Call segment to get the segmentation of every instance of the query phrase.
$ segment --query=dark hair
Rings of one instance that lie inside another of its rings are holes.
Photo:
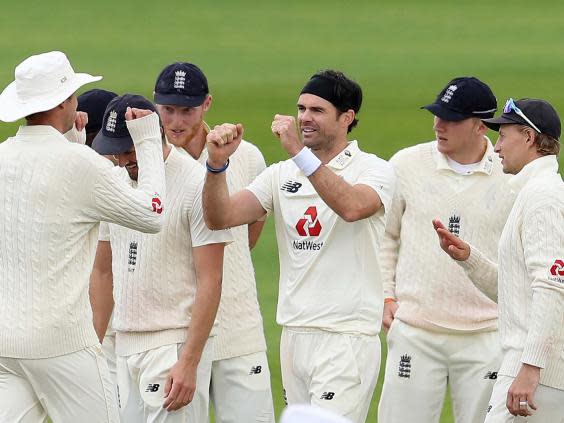
[[[343,72],[332,70],[322,70],[313,75],[312,78],[321,77],[331,80],[334,84],[334,96],[335,100],[334,105],[340,113],[339,115],[351,109],[355,112],[355,118],[348,127],[347,132],[351,132],[353,128],[357,126],[358,122],[356,116],[359,112],[362,102],[362,90],[358,83],[346,77]]]
[[[539,133],[529,126],[525,125],[519,125],[519,128],[522,132],[526,130],[531,130],[535,133],[534,141],[537,151],[541,156],[552,155],[558,155],[560,150],[560,144],[558,140],[548,135],[543,133]]]

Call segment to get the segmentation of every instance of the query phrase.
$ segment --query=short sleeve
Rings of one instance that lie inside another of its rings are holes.
[[[109,223],[105,222],[100,222],[98,240],[101,241],[110,241],[110,234]]]
[[[377,192],[380,198],[386,212],[390,211],[396,183],[396,174],[391,164],[374,156],[369,158],[365,165],[365,169],[361,174],[355,183],[356,184],[361,184],[368,185]]]
[[[273,210],[273,194],[272,183],[274,176],[274,171],[276,166],[279,166],[279,164],[268,166],[262,173],[261,172],[246,189],[255,195],[263,208],[268,214],[271,214]]]

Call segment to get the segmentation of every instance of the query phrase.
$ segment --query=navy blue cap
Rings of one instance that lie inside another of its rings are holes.
[[[437,97],[434,103],[422,107],[442,119],[448,121],[459,121],[473,117],[484,119],[493,117],[497,107],[497,101],[492,91],[488,85],[474,77],[459,77],[450,81]]]
[[[201,69],[194,64],[182,62],[178,62],[167,66],[162,70],[157,79],[154,91],[154,100],[156,104],[165,105],[174,105],[188,107],[196,107],[202,104],[209,93],[207,79]]]
[[[126,125],[125,113],[128,107],[150,110],[156,112],[154,104],[142,96],[133,94],[124,94],[124,95],[116,97],[110,101],[105,111],[102,124],[102,129],[94,139],[91,147],[100,154],[105,155],[115,155],[124,153],[130,150],[133,145],[133,141]]]
[[[526,117],[543,133],[559,141],[561,133],[561,122],[558,113],[551,104],[544,100],[525,98],[515,101],[515,104]],[[531,127],[532,125],[510,107],[505,107],[502,115],[496,118],[488,119],[483,120],[484,124],[491,129],[498,132],[501,124],[517,124]]]
[[[86,133],[96,133],[101,129],[103,117],[105,110],[110,101],[118,95],[113,92],[101,89],[92,89],[78,96],[78,106],[76,110],[86,112],[88,115],[88,122],[85,128]]]

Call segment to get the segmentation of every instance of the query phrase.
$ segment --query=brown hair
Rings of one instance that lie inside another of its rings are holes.
[[[535,133],[534,142],[536,145],[537,152],[542,156],[551,155],[558,155],[560,150],[560,141],[546,134],[537,132],[529,126],[524,125],[520,125],[520,130],[523,131],[527,130],[531,130]]]

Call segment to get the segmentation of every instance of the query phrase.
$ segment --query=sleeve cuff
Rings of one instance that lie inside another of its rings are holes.
[[[138,144],[147,139],[153,139],[155,138],[160,139],[160,132],[159,119],[157,113],[154,112],[149,115],[134,120],[126,121],[126,124],[129,131],[135,144]]]

